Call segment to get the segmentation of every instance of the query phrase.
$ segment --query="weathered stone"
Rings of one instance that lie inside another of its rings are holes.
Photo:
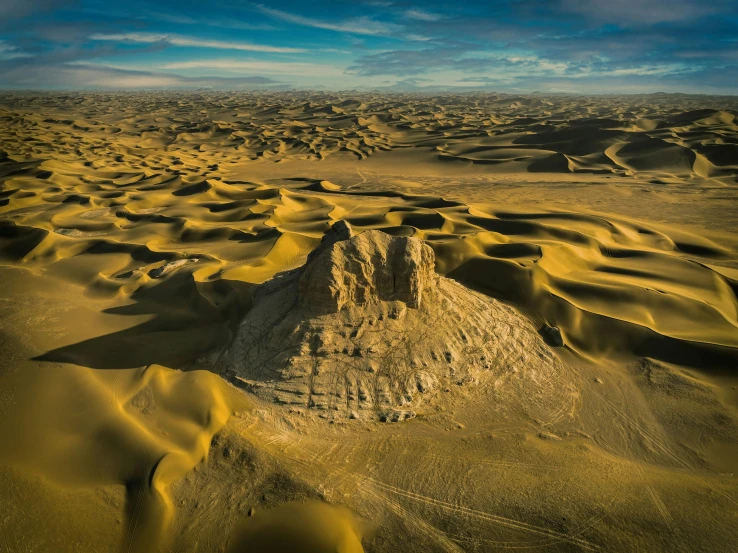
[[[391,236],[379,231],[367,231],[354,237],[349,225],[336,223],[304,266],[281,274],[256,288],[252,307],[241,324],[231,348],[223,357],[223,374],[263,399],[274,401],[289,409],[300,405],[307,415],[345,421],[359,416],[370,421],[379,411],[388,422],[400,422],[430,408],[440,399],[440,391],[463,394],[455,384],[484,384],[485,379],[497,378],[493,370],[482,370],[492,365],[513,375],[532,358],[537,364],[531,374],[540,388],[541,376],[557,371],[557,363],[541,355],[548,350],[539,336],[527,328],[520,315],[494,301],[434,273],[434,251],[419,239]],[[497,396],[507,392],[495,385]]]
[[[418,391],[422,393],[427,393],[433,391],[437,386],[437,378],[432,374],[424,371],[420,371],[415,376],[416,385]]]
[[[564,347],[564,341],[560,329],[552,326],[545,325],[541,330],[542,334],[546,337],[551,344],[556,347]]]
[[[324,251],[329,248],[334,244],[338,242],[347,240],[356,235],[348,222],[341,220],[339,220],[332,225],[328,231],[324,234],[318,247],[309,254],[307,260],[306,264],[310,263]]]
[[[309,261],[299,281],[299,306],[327,313],[337,312],[347,305],[359,306],[380,301],[400,301],[412,308],[419,308],[425,290],[435,287],[438,280],[434,270],[435,257],[432,249],[416,238],[396,237],[377,231],[368,231],[348,240],[337,242]]]

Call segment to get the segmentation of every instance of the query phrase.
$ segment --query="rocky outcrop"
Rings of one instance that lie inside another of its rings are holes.
[[[299,305],[319,313],[335,313],[348,305],[357,306],[384,301],[399,301],[416,310],[421,304],[424,291],[436,289],[438,278],[434,271],[435,256],[431,248],[416,238],[394,237],[379,231],[368,231],[356,237],[335,243],[332,247],[327,248],[309,262],[299,280]]]
[[[442,394],[463,395],[463,390],[479,386],[493,386],[513,374],[523,375],[527,366],[538,390],[555,382],[545,375],[557,372],[558,363],[535,330],[515,310],[434,273],[434,250],[417,238],[397,237],[373,230],[356,235],[346,223],[338,222],[326,235],[303,267],[281,274],[255,289],[254,304],[241,325],[233,345],[224,357],[225,375],[262,398],[326,418],[369,419],[390,422],[406,421],[433,405]]]

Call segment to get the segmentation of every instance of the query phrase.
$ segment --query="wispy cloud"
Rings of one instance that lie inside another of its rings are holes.
[[[266,31],[274,31],[276,27],[263,23],[255,23],[232,18],[228,19],[220,17],[215,18],[207,17],[195,17],[171,13],[164,13],[156,11],[146,12],[145,17],[138,16],[142,19],[151,19],[183,25],[204,25],[226,29]]]
[[[101,41],[128,42],[151,44],[156,43],[165,43],[176,46],[250,51],[272,53],[303,53],[308,51],[302,48],[282,47],[241,42],[233,41],[211,40],[200,38],[183,36],[172,34],[167,34],[136,32],[122,33],[106,34],[98,33],[90,36],[90,40]]]
[[[0,69],[0,78],[13,82],[15,88],[101,89],[182,88],[214,88],[237,89],[284,88],[285,84],[263,76],[239,77],[216,77],[212,76],[192,77],[150,71],[123,69],[118,67],[84,63],[49,66],[40,65],[25,67],[16,67],[6,70]]]
[[[192,26],[194,30],[202,26],[208,26],[213,28],[261,31],[273,31],[278,29],[264,22],[255,22],[248,20],[244,20],[240,13],[235,17],[224,9],[213,8],[208,15],[200,13],[194,15],[175,11],[163,11],[164,2],[159,6],[152,6],[153,2],[135,3],[137,0],[129,0],[124,7],[109,3],[103,4],[96,4],[92,7],[86,5],[84,11],[86,15],[117,19],[128,22],[135,20],[148,24],[160,22]],[[211,0],[212,5],[216,0]]]
[[[631,76],[629,75],[646,76],[673,75],[696,72],[702,68],[696,66],[690,67],[679,64],[667,64],[669,65],[651,66],[646,65],[633,67],[614,69],[600,72],[599,75],[604,76]]]
[[[14,59],[31,57],[31,55],[25,52],[19,50],[17,47],[2,40],[0,40],[0,60],[9,60]]]
[[[405,17],[419,21],[423,21],[428,22],[438,21],[444,18],[444,17],[438,14],[429,12],[421,9],[409,9],[404,12]]]
[[[21,19],[28,16],[38,14],[64,6],[65,0],[26,0],[22,1],[4,0],[0,2],[0,28],[4,23],[8,23],[14,20]]]
[[[201,69],[256,72],[269,74],[313,76],[339,76],[344,74],[342,69],[333,65],[296,62],[277,62],[258,60],[218,59],[203,59],[174,62],[158,66],[158,69],[172,70],[193,69]]]
[[[656,23],[686,21],[719,13],[728,3],[724,0],[714,0],[707,2],[700,0],[604,0],[563,0],[561,5],[564,10],[574,13],[578,13],[594,20],[619,25],[625,24],[642,26]]]
[[[264,14],[277,19],[298,25],[340,32],[367,35],[389,35],[400,31],[404,28],[397,24],[379,21],[368,17],[359,17],[336,22],[321,20],[290,13],[282,10],[274,9],[261,5],[255,6]]]
[[[536,55],[506,54],[505,50],[493,51],[474,50],[472,45],[460,45],[450,47],[438,46],[421,50],[394,50],[363,56],[347,69],[348,73],[366,77],[389,75],[424,75],[435,79],[444,78],[449,85],[454,81],[470,86],[491,84],[509,86],[516,86],[544,79],[567,79],[574,83],[586,80],[647,77],[658,78],[668,77],[672,78],[701,70],[701,65],[686,65],[682,63],[666,63],[658,64],[643,62],[613,63],[605,59],[591,61],[557,60],[542,58]]]

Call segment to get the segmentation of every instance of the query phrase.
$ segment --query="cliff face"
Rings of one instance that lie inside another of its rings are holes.
[[[419,308],[425,291],[434,291],[438,284],[438,276],[434,271],[435,256],[431,248],[418,239],[403,237],[394,237],[379,231],[368,231],[354,238],[338,242],[318,255],[308,264],[299,280],[299,306],[327,313],[334,313],[349,305],[359,306],[385,301],[399,301],[414,309]]]

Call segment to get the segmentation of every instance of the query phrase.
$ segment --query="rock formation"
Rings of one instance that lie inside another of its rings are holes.
[[[281,274],[255,289],[254,304],[239,328],[237,337],[225,357],[225,372],[237,383],[267,400],[316,413],[325,418],[339,417],[399,421],[411,418],[443,390],[457,390],[465,386],[494,385],[501,375],[516,373],[526,366],[555,372],[558,362],[529,324],[510,308],[434,273],[435,252],[419,239],[393,236],[374,230],[355,235],[345,222],[335,223],[303,267]]]
[[[432,293],[437,286],[438,277],[434,271],[434,254],[431,248],[418,239],[402,237],[394,237],[379,231],[368,231],[352,239],[338,242],[310,260],[299,279],[298,292],[300,307],[334,314],[346,306],[352,305],[361,306],[373,303],[397,301],[415,309],[419,308],[425,289]]]

